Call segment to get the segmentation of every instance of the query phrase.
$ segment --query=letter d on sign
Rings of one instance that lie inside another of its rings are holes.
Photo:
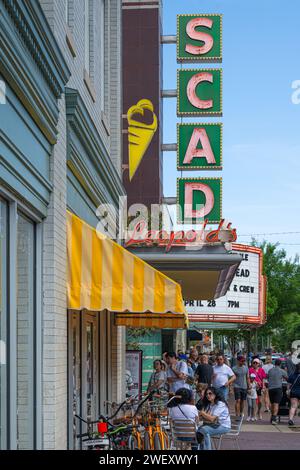
[[[177,183],[177,198],[181,210],[177,217],[179,223],[188,224],[200,223],[203,219],[207,219],[207,223],[219,223],[222,217],[222,210],[221,206],[222,180],[221,178],[178,178]],[[181,220],[179,220],[180,212],[182,216]]]

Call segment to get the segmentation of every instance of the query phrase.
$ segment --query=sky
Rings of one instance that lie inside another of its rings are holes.
[[[223,13],[223,64],[206,64],[207,68],[223,68],[223,118],[184,118],[182,122],[223,122],[223,171],[180,172],[176,171],[176,152],[164,152],[164,196],[176,196],[176,178],[182,176],[209,177],[214,176],[223,177],[223,217],[230,220],[237,229],[239,243],[251,242],[251,234],[260,241],[280,242],[280,247],[286,250],[288,257],[300,252],[300,105],[292,103],[292,83],[300,78],[300,1],[296,0],[196,0],[163,0],[163,35],[176,35],[176,14]],[[182,66],[176,62],[176,45],[163,45],[163,89],[176,89],[176,71]],[[176,98],[168,98],[163,101],[163,143],[176,143],[176,122],[181,122],[176,116]],[[192,68],[191,64],[184,64],[182,68]],[[206,65],[195,64],[196,69]]]

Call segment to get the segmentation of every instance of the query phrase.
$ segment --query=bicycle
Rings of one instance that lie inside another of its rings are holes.
[[[87,425],[87,432],[78,434],[76,437],[80,439],[80,445],[81,449],[86,450],[110,450],[110,440],[108,437],[104,436],[107,431],[108,430],[106,426],[103,426],[103,423],[98,420],[94,421],[86,420],[75,413],[75,417]],[[97,424],[98,428],[97,432],[94,431],[93,426]],[[82,438],[87,437],[87,440]]]
[[[115,426],[109,421],[116,416],[125,404],[128,403],[127,397],[117,408],[115,412],[110,417],[100,416],[99,419],[94,421],[86,420],[82,417],[76,414],[75,417],[87,425],[87,432],[77,434],[77,438],[81,439],[81,448],[89,450],[111,450],[114,446],[121,445],[121,448],[125,447],[122,439],[120,439],[119,433],[126,433],[128,430],[128,426],[122,424],[118,427]],[[94,426],[97,425],[97,431],[94,431]],[[109,431],[109,425],[111,429]]]

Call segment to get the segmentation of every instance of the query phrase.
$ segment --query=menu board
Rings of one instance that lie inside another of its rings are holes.
[[[126,353],[126,394],[130,396],[135,396],[142,393],[142,356],[143,352],[140,350],[127,350]]]

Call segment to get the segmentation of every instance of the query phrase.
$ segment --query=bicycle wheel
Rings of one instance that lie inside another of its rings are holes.
[[[162,450],[168,450],[169,448],[169,438],[166,432],[163,431],[161,435],[162,441],[161,440],[162,444]]]
[[[138,445],[138,441],[136,437],[137,436],[132,435],[130,437],[129,435],[128,444],[128,449],[131,450],[137,450],[139,449]]]
[[[161,434],[157,432],[154,435],[154,450],[161,450],[163,449],[161,439]]]
[[[150,435],[148,431],[147,430],[144,434],[143,447],[144,450],[151,450],[151,442]]]

